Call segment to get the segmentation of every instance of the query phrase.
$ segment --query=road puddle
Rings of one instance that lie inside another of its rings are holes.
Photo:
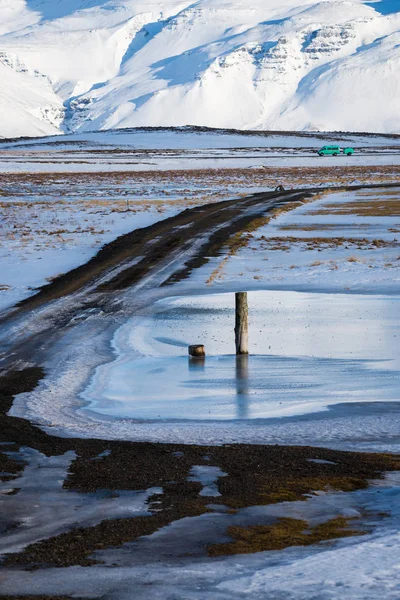
[[[322,411],[333,405],[345,404],[392,403],[400,400],[398,341],[400,336],[399,299],[395,297],[351,295],[303,294],[287,292],[254,292],[249,294],[250,314],[250,356],[235,357],[234,353],[234,294],[227,294],[169,299],[158,302],[150,314],[134,319],[121,328],[114,340],[117,356],[115,361],[99,368],[84,396],[92,412],[113,417],[146,420],[253,420],[311,414]],[[186,356],[189,343],[205,343],[207,355],[205,359],[193,359]]]

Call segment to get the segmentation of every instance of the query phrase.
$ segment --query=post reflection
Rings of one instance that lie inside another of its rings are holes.
[[[189,371],[204,371],[205,369],[205,357],[194,357],[190,356],[189,359],[188,366],[189,364]]]
[[[249,416],[249,355],[236,355],[236,381],[237,403],[237,417],[240,419],[247,419]]]

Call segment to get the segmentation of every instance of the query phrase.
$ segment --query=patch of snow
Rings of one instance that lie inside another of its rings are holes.
[[[338,463],[336,463],[331,461],[320,459],[307,459],[307,461],[312,463],[319,464],[323,464],[328,465],[326,464],[334,465]]]
[[[207,287],[215,291],[238,286],[248,289],[288,289],[302,291],[310,290],[321,291],[398,294],[400,287],[400,236],[399,219],[395,211],[390,215],[390,202],[395,203],[399,197],[399,189],[390,191],[378,190],[353,192],[329,193],[310,203],[278,216],[252,233],[246,246],[230,257],[228,251],[222,251],[220,256],[211,258],[206,265],[191,274],[191,283],[197,286],[207,283]],[[357,203],[367,203],[367,214],[358,214]],[[386,204],[386,214],[379,212],[380,203]]]
[[[33,293],[35,289],[49,282],[55,277],[84,263],[97,253],[102,246],[120,236],[133,230],[148,226],[160,220],[174,215],[181,210],[179,206],[163,207],[160,213],[160,203],[155,202],[150,209],[140,206],[131,211],[126,211],[124,205],[116,204],[111,200],[98,206],[95,201],[77,202],[70,198],[68,202],[46,201],[39,197],[30,201],[9,200],[9,209],[4,201],[2,208],[3,218],[0,227],[5,242],[0,245],[1,274],[0,287],[0,311],[5,309]]]
[[[219,478],[227,476],[227,473],[224,472],[218,467],[213,466],[195,465],[191,469],[188,481],[192,481],[202,483],[203,487],[199,494],[200,496],[211,497],[217,497],[221,496],[219,491],[217,482]]]

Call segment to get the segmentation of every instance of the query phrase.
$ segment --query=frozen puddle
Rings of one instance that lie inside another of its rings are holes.
[[[203,444],[239,443],[296,444],[369,451],[400,451],[400,433],[398,425],[400,414],[400,296],[318,294],[270,291],[249,293],[251,357],[238,359],[234,356],[234,293],[161,299],[123,324],[112,338],[113,359],[96,368],[109,347],[107,338],[96,339],[94,330],[83,324],[70,345],[59,344],[45,366],[51,374],[32,392],[17,397],[9,414],[29,419],[62,435],[138,441]],[[189,362],[187,345],[205,343],[207,354],[205,361]],[[79,343],[80,353],[75,352],[75,343]]]
[[[260,356],[242,357],[225,356],[221,357],[209,357],[204,365],[191,365],[186,357],[141,360],[124,362],[116,367],[104,387],[101,400],[94,399],[89,408],[104,415],[151,420],[158,419],[215,420],[258,419],[295,415],[319,411],[332,404],[356,402],[394,401],[399,399],[398,379],[390,364],[371,361],[338,359],[269,357]],[[97,398],[98,388],[94,388],[93,396]]]
[[[162,488],[156,487],[136,492],[121,490],[110,491],[105,489],[97,492],[84,494],[62,488],[71,463],[76,457],[75,452],[70,451],[63,455],[47,457],[39,452],[29,448],[23,448],[21,453],[8,453],[11,458],[23,459],[27,463],[22,473],[8,482],[0,482],[0,501],[1,523],[0,554],[18,552],[28,545],[67,531],[72,527],[88,527],[96,525],[106,519],[127,518],[149,515],[148,500],[153,494],[162,494]],[[13,495],[13,490],[19,491]],[[98,458],[107,454],[103,453]]]
[[[250,347],[253,355],[246,357],[233,356],[234,294],[228,294],[163,300],[157,303],[151,314],[132,320],[120,329],[114,341],[117,356],[115,361],[99,368],[90,386],[83,395],[91,412],[112,417],[146,420],[252,420],[315,413],[337,404],[391,402],[400,400],[398,342],[400,338],[399,301],[397,297],[255,292],[249,294],[250,314]],[[190,343],[204,343],[208,354],[205,360],[189,360],[186,349]]]
[[[223,472],[219,467],[211,466],[196,465],[192,467],[188,480],[201,483],[203,487],[199,494],[200,496],[211,497],[219,497],[221,494],[218,489],[218,485],[217,483],[219,478],[227,476],[227,473]]]

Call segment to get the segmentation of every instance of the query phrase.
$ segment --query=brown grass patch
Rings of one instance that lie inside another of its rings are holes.
[[[272,237],[268,238],[262,235],[261,239],[261,248],[266,251],[288,251],[294,246],[300,246],[303,251],[318,251],[342,247],[346,249],[371,250],[382,248],[395,248],[400,247],[400,243],[396,240],[391,241],[379,239],[372,240],[364,238],[328,237],[318,237],[306,238],[289,236],[281,237]]]
[[[274,189],[279,181],[287,189],[308,186],[324,186],[328,181],[330,185],[351,185],[356,179],[360,184],[375,183],[392,183],[398,180],[400,173],[400,166],[351,167],[338,166],[334,167],[289,167],[275,168],[271,167],[226,169],[203,169],[156,171],[85,172],[67,173],[14,173],[0,174],[0,196],[36,197],[53,195],[59,198],[70,196],[72,185],[77,196],[89,195],[96,196],[100,189],[103,196],[123,197],[140,187],[139,196],[154,195],[150,186],[160,186],[164,192],[171,193],[165,187],[166,182],[171,186],[181,187],[179,195],[189,190],[185,195],[189,196],[194,193],[194,188],[210,190],[209,197],[214,196],[216,187],[223,197],[236,195],[238,188],[252,188],[256,187]],[[60,170],[64,166],[60,163]]]
[[[369,229],[370,225],[366,224],[327,224],[319,224],[290,224],[279,227],[279,230],[284,231],[303,231],[307,232],[318,231],[329,231],[341,229]]]
[[[209,556],[219,556],[237,554],[245,554],[282,549],[294,546],[308,546],[339,538],[363,535],[368,532],[350,528],[350,524],[354,519],[339,517],[311,528],[306,521],[289,518],[281,518],[276,523],[267,526],[229,527],[226,533],[235,540],[228,543],[211,545],[208,549]]]
[[[334,214],[337,215],[351,215],[363,217],[383,217],[387,216],[392,217],[400,217],[400,199],[383,199],[379,198],[374,200],[366,201],[357,201],[342,203],[337,203],[327,204],[319,209],[308,213],[310,216],[322,216]]]

